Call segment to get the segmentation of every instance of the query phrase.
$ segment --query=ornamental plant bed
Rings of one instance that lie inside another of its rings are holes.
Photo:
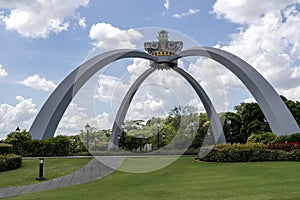
[[[246,144],[226,144],[224,145],[217,145],[203,158],[199,158],[199,160],[211,162],[247,162],[252,161],[250,162],[269,161],[300,161],[300,149],[292,149],[288,151],[285,149],[268,149],[268,146],[263,144],[250,144],[252,145]]]
[[[14,154],[9,154],[5,155],[0,155],[0,172],[12,170],[19,168],[22,166],[22,157]]]

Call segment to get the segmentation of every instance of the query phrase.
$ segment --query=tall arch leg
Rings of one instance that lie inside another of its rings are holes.
[[[150,67],[150,68],[146,70],[143,74],[138,77],[138,78],[132,85],[129,89],[122,101],[119,108],[114,121],[112,130],[108,147],[108,149],[111,149],[113,147],[118,148],[118,137],[120,134],[122,130],[121,131],[121,126],[123,123],[125,119],[126,115],[127,112],[131,102],[136,92],[140,86],[149,75],[155,71],[155,68]]]
[[[214,137],[215,143],[222,144],[222,143],[226,143],[225,134],[224,136],[223,128],[220,121],[215,109],[210,99],[204,90],[200,85],[192,76],[182,69],[178,67],[174,67],[173,69],[186,79],[194,89],[201,100],[207,113],[211,126]]]
[[[216,112],[214,107],[207,94],[196,80],[190,75],[186,72],[180,68],[175,67],[171,69],[173,69],[187,80],[191,85],[196,92],[200,99],[203,103],[208,116],[211,121],[211,125],[214,137],[216,143],[225,143],[226,141],[221,123]],[[126,94],[118,110],[113,126],[108,149],[114,147],[118,148],[118,137],[121,132],[121,125],[124,121],[129,107],[132,100],[137,90],[144,81],[149,75],[155,71],[155,69],[151,68],[147,70],[135,81]]]
[[[238,57],[232,54],[222,50],[214,48],[208,47],[196,47],[181,52],[177,55],[170,57],[170,61],[178,59],[182,57],[193,56],[202,56],[210,58],[218,62],[223,65],[237,76],[245,85],[252,94],[255,99],[266,117],[273,132],[278,135],[286,134],[290,134],[300,132],[300,129],[297,123],[285,104],[277,93],[272,86],[268,83],[264,77],[257,72],[254,68],[244,61]]]
[[[34,139],[45,139],[53,137],[57,127],[66,109],[75,95],[86,82],[90,78],[97,72],[110,63],[117,60],[124,58],[144,58],[152,61],[156,61],[158,59],[146,53],[141,51],[131,50],[122,50],[115,50],[106,52],[98,55],[87,61],[78,67],[65,78],[54,91],[47,100],[41,109],[33,122],[29,131]]]

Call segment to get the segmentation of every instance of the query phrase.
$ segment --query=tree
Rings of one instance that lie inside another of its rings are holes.
[[[257,133],[257,134],[265,132],[270,132],[270,128],[266,122],[265,124],[265,117],[258,104],[256,103],[242,103],[238,106],[235,106],[235,110],[237,110],[237,114],[240,116],[241,122],[240,134],[242,137],[240,141],[244,143],[247,142],[247,138],[253,133]]]
[[[225,137],[227,142],[238,143],[243,143],[247,142],[247,138],[248,138],[247,134],[240,132],[241,128],[241,117],[239,114],[232,112],[227,112],[222,114],[221,115],[221,121],[224,121],[223,132],[224,130]],[[230,120],[231,123],[229,124],[228,125],[227,120]]]
[[[23,155],[23,151],[24,151],[28,143],[28,141],[30,141],[32,140],[32,136],[30,135],[28,131],[24,130],[22,131],[14,131],[8,134],[6,139],[3,141],[6,143],[13,145],[13,151],[14,153],[19,155]]]
[[[281,96],[282,99],[285,103],[294,117],[299,126],[300,126],[300,103],[299,101],[295,101],[289,100],[283,96]]]

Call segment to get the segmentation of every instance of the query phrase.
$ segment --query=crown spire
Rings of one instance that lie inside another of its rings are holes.
[[[168,40],[169,36],[168,35],[168,31],[164,30],[162,30],[158,32],[158,38],[157,36],[158,42],[145,42],[144,45],[145,50],[150,54],[151,54],[154,56],[170,56],[175,54],[176,53],[180,52],[183,46],[183,42],[181,41],[170,41]]]

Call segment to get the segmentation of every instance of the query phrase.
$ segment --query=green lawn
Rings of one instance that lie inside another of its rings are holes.
[[[40,181],[35,180],[39,175],[39,162],[38,158],[34,159],[23,159],[21,168],[15,170],[3,172],[0,172],[0,188],[8,187],[13,186],[24,185],[37,183]],[[62,176],[69,174],[78,170],[88,163],[92,158],[74,158],[70,159],[62,158],[45,158],[44,163],[44,176],[47,180]]]
[[[6,198],[9,199],[18,199],[27,200],[41,199],[54,200],[61,199],[66,200],[70,199],[75,200],[87,199],[91,200],[95,199],[131,199],[205,199],[247,199],[252,200],[265,199],[300,199],[300,162],[261,162],[239,163],[207,163],[194,161],[192,157],[182,157],[169,166],[157,171],[146,173],[136,174],[117,171],[107,177],[88,183],[54,190],[28,194],[16,197]]]

